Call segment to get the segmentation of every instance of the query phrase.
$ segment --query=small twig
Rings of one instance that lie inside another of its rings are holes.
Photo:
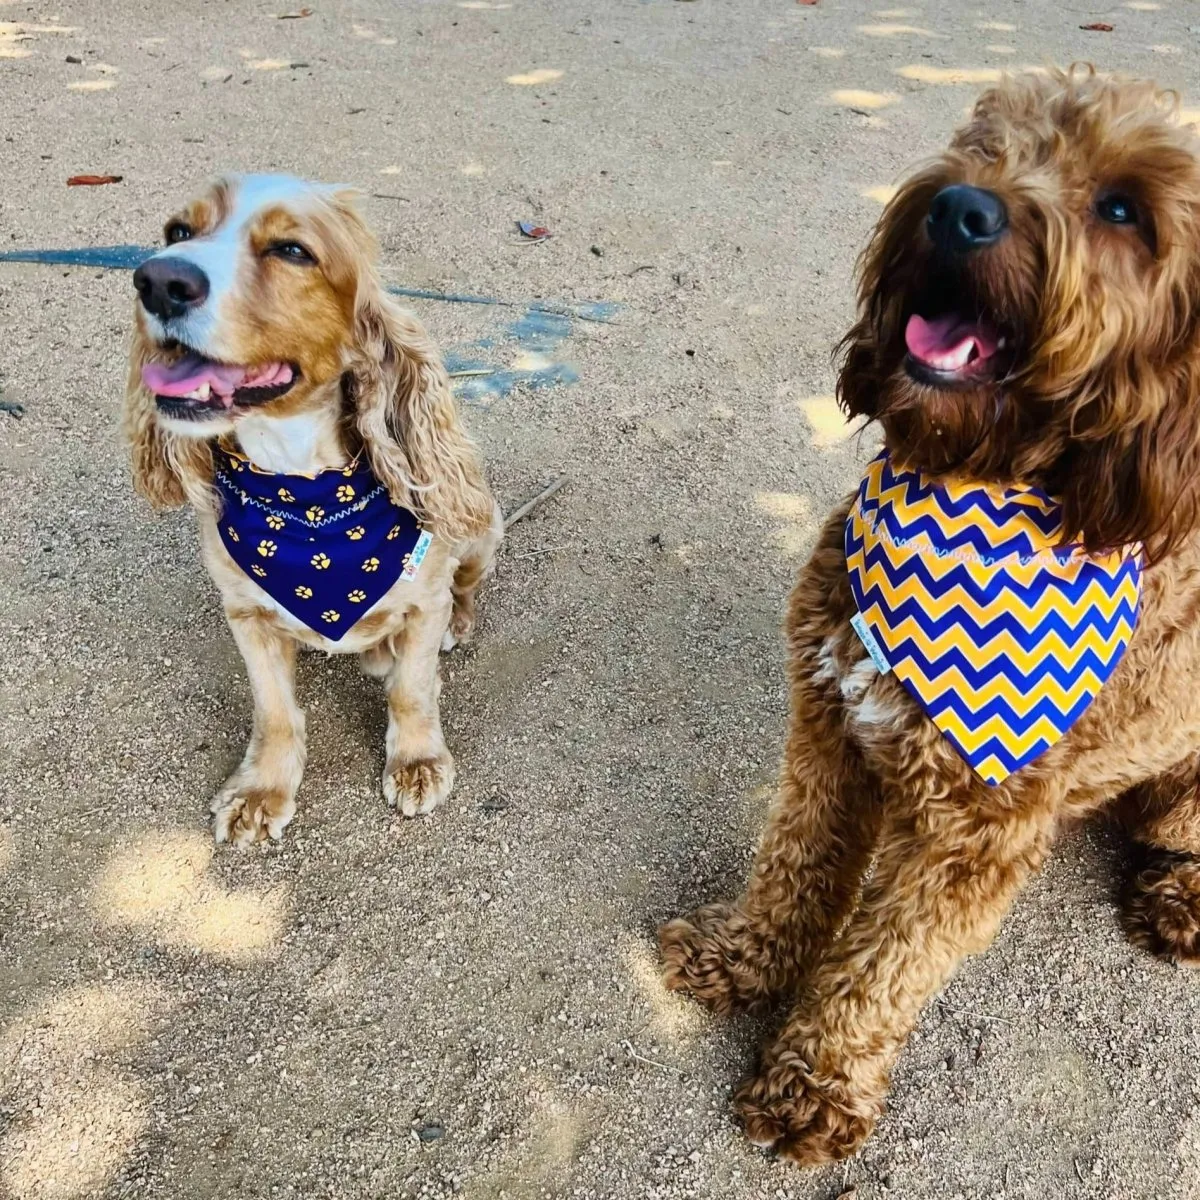
[[[939,1001],[939,1006],[947,1011],[970,1017],[974,1019],[996,1021],[1010,1024],[1015,1023],[1016,1018],[1006,1016],[983,1013],[968,1009],[956,1007]]]
[[[682,1073],[681,1069],[669,1064],[665,1064],[645,1057],[639,1054],[634,1050],[630,1041],[627,1038],[620,1043],[630,1057],[640,1062],[660,1068],[678,1073]]]
[[[1081,1183],[1085,1183],[1085,1178],[1078,1158],[1074,1158],[1074,1167],[1078,1178]]]
[[[494,374],[497,368],[485,367],[483,368],[467,368],[456,370],[447,371],[448,376],[452,378],[483,376]]]
[[[566,548],[573,547],[576,543],[570,542],[540,548],[510,556],[513,560],[546,554],[558,550]]]
[[[654,270],[654,264],[641,264],[636,266],[626,273],[628,278],[637,273],[648,270]]]
[[[371,193],[372,197],[382,199],[403,202],[411,202],[410,198],[395,194],[379,193]],[[366,111],[364,110],[351,110],[354,111]]]
[[[504,525],[507,529],[528,515],[555,493],[567,482],[569,476],[565,474],[560,476],[540,492],[527,501],[505,518]]]

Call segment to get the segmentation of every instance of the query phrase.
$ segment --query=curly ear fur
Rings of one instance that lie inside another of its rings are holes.
[[[358,251],[357,276],[358,284],[354,318],[354,345],[349,366],[356,409],[355,424],[374,470],[395,503],[416,513],[431,531],[453,542],[483,533],[491,524],[494,504],[485,483],[478,453],[463,427],[440,354],[417,318],[390,300],[381,287],[373,263],[373,241],[357,216],[348,207],[341,214],[353,227]]]
[[[141,368],[149,358],[151,347],[139,323],[135,322],[129,357],[129,363],[122,415],[123,432],[130,449],[132,480],[136,491],[157,509],[179,508],[188,498],[184,480],[210,481],[212,473],[211,452],[206,444],[198,440],[176,438],[164,432],[157,421],[154,397],[142,383]]]

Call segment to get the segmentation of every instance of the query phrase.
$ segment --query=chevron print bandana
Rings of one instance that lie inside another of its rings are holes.
[[[242,456],[221,445],[214,450],[214,483],[224,502],[218,527],[224,546],[237,565],[285,610],[331,641],[337,641],[399,581],[415,579],[433,537],[421,528],[414,513],[394,505],[367,463],[325,470],[313,476],[264,472]]]
[[[1141,587],[1140,547],[1092,558],[1080,546],[1062,545],[1061,507],[1036,487],[932,482],[918,472],[894,467],[886,451],[869,466],[845,528],[846,559],[857,612],[851,622],[881,672],[892,671],[981,779],[994,787],[1057,742],[1089,706],[1124,654],[1137,622]]]

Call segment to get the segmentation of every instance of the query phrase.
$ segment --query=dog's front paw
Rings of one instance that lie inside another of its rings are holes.
[[[240,846],[249,845],[267,837],[277,841],[295,813],[295,799],[283,789],[267,786],[259,786],[232,780],[212,799],[211,810],[214,815],[214,835],[217,842],[227,841]]]
[[[406,818],[428,814],[442,802],[452,789],[455,773],[453,761],[448,753],[436,756],[404,762],[389,763],[384,772],[383,789],[386,800]]]
[[[688,993],[719,1015],[728,1015],[767,997],[768,990],[761,964],[757,940],[753,938],[744,915],[735,904],[722,902],[703,906],[686,917],[673,920],[659,928],[659,941],[663,967],[662,978],[667,989]]]
[[[854,1094],[845,1082],[823,1081],[819,1086],[799,1055],[783,1052],[742,1085],[734,1099],[735,1110],[749,1141],[801,1166],[818,1166],[849,1157],[863,1145],[884,1109],[883,1096]]]

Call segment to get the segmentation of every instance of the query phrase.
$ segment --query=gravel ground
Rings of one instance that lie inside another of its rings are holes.
[[[572,482],[507,541],[475,645],[445,661],[443,707],[460,777],[454,797],[428,821],[394,823],[378,791],[385,721],[381,692],[349,660],[306,658],[300,671],[311,749],[299,814],[280,846],[243,854],[211,846],[206,802],[238,758],[249,726],[249,692],[186,513],[154,518],[131,494],[116,425],[132,289],[127,272],[0,264],[0,389],[25,415],[0,419],[0,1195],[39,1200],[85,1197],[565,1197],[833,1199],[856,1184],[858,1198],[1200,1197],[1200,993],[1193,978],[1136,953],[1121,937],[1111,897],[1122,849],[1102,826],[1070,835],[987,954],[968,963],[923,1020],[897,1069],[891,1112],[861,1155],[843,1168],[808,1174],[773,1162],[741,1141],[726,1104],[766,1027],[713,1021],[657,985],[652,930],[665,916],[738,886],[762,822],[786,720],[779,621],[786,591],[822,514],[854,481],[874,438],[848,435],[831,408],[829,352],[851,315],[851,267],[889,181],[944,140],[980,81],[1006,66],[1083,57],[1192,88],[1200,7],[1188,0],[1097,8],[1009,2],[878,9],[848,0],[708,0],[312,2],[312,15],[279,20],[280,1],[0,0],[0,249],[150,242],[170,205],[220,168],[284,169],[364,187],[391,283],[500,296],[518,307],[416,303],[447,348],[491,340],[494,363],[523,363],[511,320],[532,297],[619,303],[616,323],[575,322],[555,354],[579,376],[572,386],[515,389],[469,409],[499,496],[511,506],[564,470]],[[551,227],[549,242],[521,244],[513,223],[527,217]],[[123,174],[115,186],[66,189],[76,172]]]

